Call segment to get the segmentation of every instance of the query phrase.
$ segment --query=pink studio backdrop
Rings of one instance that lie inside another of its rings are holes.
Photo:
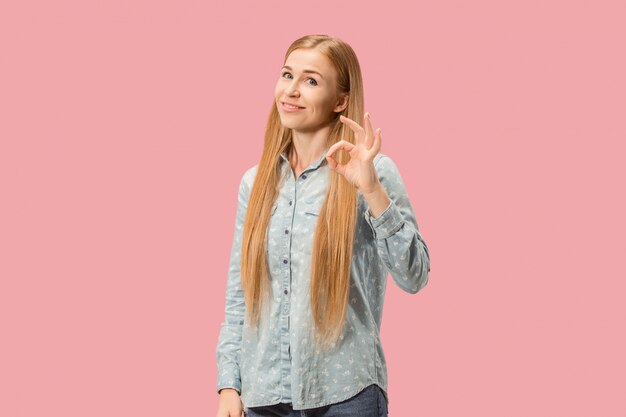
[[[430,283],[415,296],[402,292],[389,276],[381,335],[389,369],[390,416],[624,416],[626,376],[624,233],[624,141],[626,137],[625,26],[623,1],[551,1],[286,2],[108,1],[4,1],[0,8],[0,416],[214,416],[217,410],[215,349],[224,307],[227,266],[234,229],[237,189],[243,171],[258,162],[266,119],[285,50],[293,39],[309,33],[326,33],[347,40],[359,56],[364,76],[367,110],[383,133],[382,152],[391,156],[401,171],[431,255]]]

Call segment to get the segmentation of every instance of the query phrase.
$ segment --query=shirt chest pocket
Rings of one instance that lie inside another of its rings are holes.
[[[317,223],[320,216],[321,206],[324,201],[309,200],[301,203],[302,205],[299,210],[298,220],[295,225],[293,232],[292,248],[294,248],[307,257],[311,255],[312,246]]]
[[[277,209],[277,203],[274,203],[272,207],[270,212],[270,216],[268,220],[268,234],[271,234],[274,229],[278,226],[278,221],[276,213]]]
[[[318,221],[321,214],[322,205],[323,201],[318,201],[313,200],[309,201],[305,201],[301,216],[302,226],[303,232],[311,235],[308,237],[312,238],[313,232],[315,231],[316,225]]]
[[[268,239],[270,234],[271,235],[278,225],[278,220],[276,214],[277,207],[278,203],[274,203],[272,207],[270,212],[270,216],[268,220]]]
[[[321,208],[323,202],[316,200],[305,201],[304,208],[304,214],[306,219],[316,221],[319,216]]]
[[[265,245],[265,251],[268,256],[275,256],[277,243],[276,238],[276,231],[278,227],[278,220],[276,214],[277,207],[278,203],[274,203],[271,209],[269,218],[266,238]]]

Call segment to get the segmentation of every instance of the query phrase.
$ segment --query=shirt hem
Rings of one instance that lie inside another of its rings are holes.
[[[349,399],[358,394],[366,388],[373,384],[379,386],[385,394],[386,399],[387,397],[387,391],[379,381],[371,380],[369,382],[357,389],[348,393],[346,395],[330,401],[325,401],[318,403],[312,403],[296,404],[290,401],[289,403],[294,411],[307,410],[318,408],[342,402]],[[245,408],[264,407],[277,405],[285,401],[277,400],[270,403],[245,403]]]

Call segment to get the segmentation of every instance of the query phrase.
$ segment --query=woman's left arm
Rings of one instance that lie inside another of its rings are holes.
[[[370,205],[381,201],[380,195],[363,196],[371,202],[363,215],[372,230],[379,256],[398,286],[403,290],[414,295],[427,284],[430,267],[430,258],[428,248],[420,233],[416,218],[400,173],[392,159],[388,155],[379,154],[374,163],[378,178],[387,195],[391,201],[387,207],[380,215],[374,217],[369,209]]]
[[[354,143],[344,140],[340,140],[332,145],[327,152],[326,158],[331,169],[342,175],[362,193],[368,206],[364,214],[366,220],[372,230],[379,256],[397,284],[402,290],[414,294],[426,285],[430,268],[430,259],[428,249],[422,237],[401,176],[394,162],[389,156],[379,153],[382,141],[381,128],[374,131],[369,113],[363,115],[363,126],[340,114],[340,121],[348,126],[354,133],[355,139]],[[347,163],[339,164],[332,155],[340,149],[349,153],[350,157]]]

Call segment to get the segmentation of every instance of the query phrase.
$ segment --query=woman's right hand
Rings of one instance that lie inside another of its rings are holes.
[[[219,403],[218,408],[217,417],[245,417],[243,410],[243,404],[240,397],[239,393],[235,389],[229,388],[225,388],[220,390],[219,397]]]

